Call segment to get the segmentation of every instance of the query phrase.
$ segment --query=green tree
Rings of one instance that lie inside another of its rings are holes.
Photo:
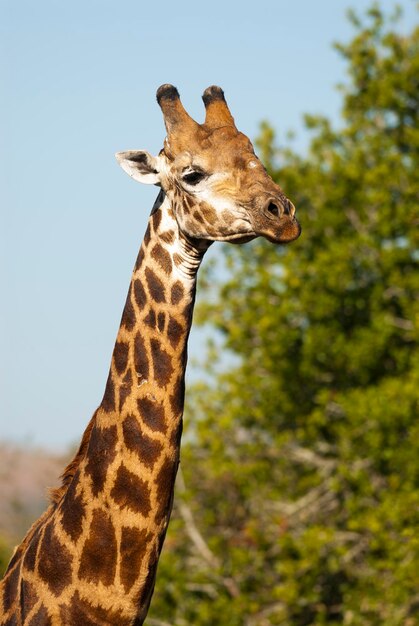
[[[419,426],[417,421],[419,380],[418,331],[418,261],[419,81],[419,28],[403,36],[375,4],[363,19],[350,15],[357,33],[349,44],[336,46],[347,62],[349,80],[342,90],[342,128],[334,129],[326,118],[307,116],[306,123],[313,134],[308,155],[299,157],[290,149],[277,149],[273,130],[264,123],[258,143],[267,168],[295,203],[304,229],[300,240],[283,249],[258,240],[245,247],[224,247],[228,278],[215,289],[210,269],[202,282],[207,294],[197,316],[218,331],[217,340],[232,358],[220,362],[213,350],[208,360],[209,381],[200,385],[189,399],[188,429],[183,452],[183,469],[174,517],[162,559],[149,625],[224,624],[229,626],[304,625],[413,626],[419,623]]]

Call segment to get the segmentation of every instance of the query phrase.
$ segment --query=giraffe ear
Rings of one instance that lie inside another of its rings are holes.
[[[131,151],[119,152],[115,155],[117,160],[125,172],[136,181],[146,184],[160,185],[160,165],[159,158],[151,156],[147,151],[139,150],[140,151],[130,150]]]

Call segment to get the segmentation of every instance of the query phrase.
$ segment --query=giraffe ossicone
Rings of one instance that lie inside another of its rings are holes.
[[[261,235],[275,243],[287,243],[301,234],[293,206],[259,161],[248,138],[237,129],[220,87],[211,86],[202,94],[206,110],[205,123],[199,124],[185,111],[176,88],[165,84],[157,90],[157,99],[163,113],[167,134],[162,151],[156,157],[138,149],[117,153],[117,161],[134,180],[160,187],[134,269],[113,354],[104,396],[84,433],[77,455],[64,471],[62,485],[51,492],[51,504],[43,516],[36,521],[15,552],[0,587],[0,626],[77,625],[141,625],[146,617],[154,586],[157,565],[170,517],[181,439],[187,342],[192,320],[197,272],[205,252],[214,241],[242,243]]]

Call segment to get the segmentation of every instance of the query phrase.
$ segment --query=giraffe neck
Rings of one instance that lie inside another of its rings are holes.
[[[88,583],[123,586],[125,605],[130,598],[137,618],[145,617],[153,590],[157,564],[171,513],[174,485],[178,464],[184,400],[184,380],[187,357],[187,342],[192,320],[197,272],[207,245],[201,248],[181,235],[168,200],[161,191],[152,212],[145,237],[136,262],[114,350],[104,397],[95,417],[85,461],[80,470],[91,517],[89,534],[84,538],[78,577]],[[96,541],[108,527],[109,544],[113,546],[108,558],[95,560]]]
[[[197,272],[208,245],[186,239],[180,232],[167,196],[160,192],[152,211],[146,233],[136,262],[113,354],[106,390],[96,418],[104,427],[113,422],[118,423],[129,412],[152,430],[165,432],[173,421],[180,419],[183,407],[183,385],[187,355],[187,342],[191,325],[195,294]],[[156,409],[161,406],[162,412]]]
[[[197,271],[208,244],[201,245],[182,237],[168,200],[161,191],[154,206],[133,274],[113,354],[105,394],[85,433],[78,453],[65,472],[63,486],[53,494],[53,504],[31,529],[9,566],[0,607],[7,618],[21,620],[15,623],[52,618],[54,623],[90,623],[130,625],[144,623],[153,590],[157,565],[171,512],[174,484],[178,465],[184,395],[184,379],[187,355],[187,341],[192,319]]]

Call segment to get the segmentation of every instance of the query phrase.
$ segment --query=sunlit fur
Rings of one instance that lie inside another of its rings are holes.
[[[120,165],[134,180],[161,186],[136,262],[117,337],[103,399],[86,429],[79,450],[64,472],[61,486],[51,491],[51,504],[43,516],[36,521],[14,554],[0,588],[0,626],[111,626],[140,626],[145,619],[153,591],[157,566],[172,508],[174,484],[179,461],[188,337],[192,320],[197,271],[208,246],[215,240],[242,242],[261,234],[275,242],[287,242],[297,237],[300,231],[292,206],[266,172],[255,155],[249,140],[237,131],[221,90],[213,86],[205,90],[206,122],[199,126],[183,109],[176,88],[166,84],[157,91],[168,134],[163,151],[156,158],[144,151],[132,150],[116,154]],[[184,180],[188,172],[196,184],[189,184]]]

